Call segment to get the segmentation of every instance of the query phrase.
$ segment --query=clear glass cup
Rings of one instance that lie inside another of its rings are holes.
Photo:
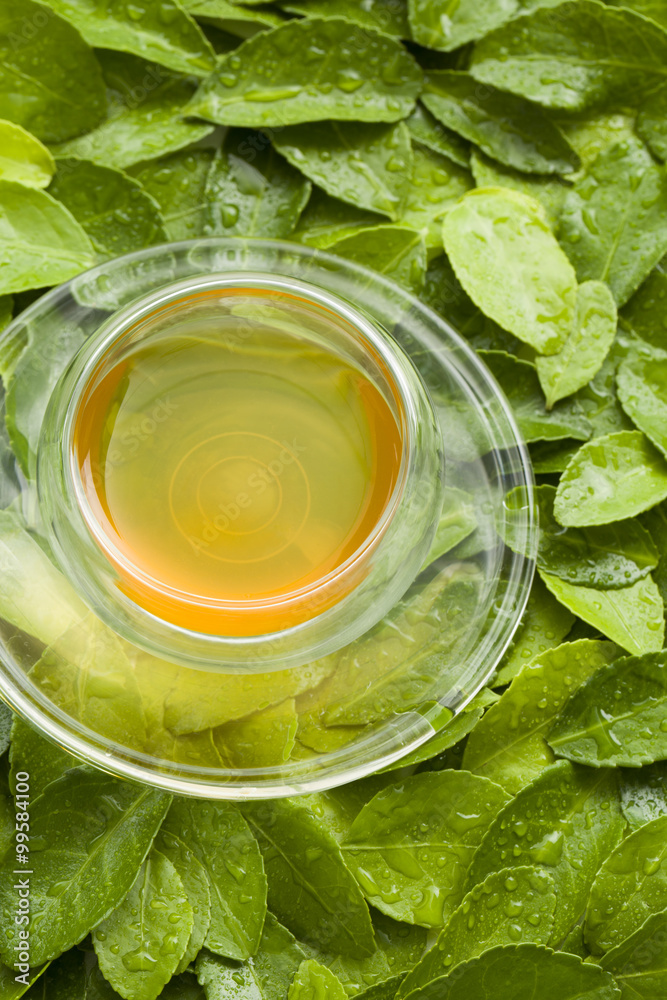
[[[215,798],[247,798],[285,795],[331,787],[389,765],[424,743],[452,716],[463,711],[494,671],[521,618],[532,580],[536,532],[530,463],[507,402],[491,375],[451,327],[406,291],[362,267],[310,248],[272,241],[211,239],[153,248],[103,264],[43,297],[18,317],[0,336],[0,356],[20,355],[27,345],[42,345],[28,363],[16,365],[16,382],[31,373],[14,438],[19,462],[5,455],[0,475],[19,485],[11,516],[0,512],[6,567],[18,581],[0,605],[0,690],[6,701],[47,736],[81,758],[110,771],[180,793]],[[255,636],[190,630],[161,615],[137,587],[138,567],[117,556],[87,503],[73,452],[76,415],[86,390],[109,362],[144,338],[160,338],[174,316],[196,318],[200,293],[210,293],[219,320],[225,295],[239,296],[239,290],[263,293],[269,312],[284,295],[296,295],[304,304],[302,333],[323,338],[364,371],[384,395],[401,430],[402,457],[394,491],[378,523],[334,581],[321,580],[321,603],[308,594],[290,594],[299,620],[280,630]],[[523,486],[526,506],[511,513],[514,552],[507,547],[505,494]]]

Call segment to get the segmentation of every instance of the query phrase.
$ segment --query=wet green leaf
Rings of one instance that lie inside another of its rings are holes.
[[[495,782],[511,794],[517,793],[555,759],[546,741],[566,702],[580,686],[618,655],[618,649],[613,643],[581,640],[573,643],[564,643],[541,654],[523,669],[497,703],[488,710],[467,741],[463,762],[465,768]]]
[[[500,1000],[537,1000],[547,997],[551,1000],[615,1000],[620,996],[612,977],[595,966],[585,965],[577,956],[556,953],[545,947],[527,943],[490,949],[477,958],[460,966],[452,982],[441,977],[409,995],[411,1000],[441,1000],[446,996],[447,1000]]]
[[[71,278],[94,263],[93,248],[85,232],[66,208],[46,192],[4,179],[0,184],[0,290],[3,294],[60,283]]]
[[[554,441],[572,438],[582,441],[590,436],[592,428],[578,399],[569,399],[558,403],[548,412],[534,363],[517,358],[505,352],[483,350],[478,352],[501,386],[508,398],[523,438],[528,441]]]
[[[566,196],[560,223],[559,240],[576,269],[579,280],[598,279],[608,284],[619,306],[624,304],[662,257],[667,249],[667,173],[663,167],[657,165],[644,145],[638,140],[624,140],[601,152],[584,176]]]
[[[600,959],[601,967],[611,973],[620,988],[622,1000],[656,1000],[664,995],[667,984],[667,909],[663,913],[652,916],[627,939]]]
[[[442,249],[442,222],[448,212],[463,194],[473,186],[473,180],[468,170],[461,168],[445,157],[417,143],[413,149],[414,159],[411,175],[400,211],[400,222],[424,234],[427,247],[431,249]]]
[[[571,0],[557,7],[557,16],[550,9],[540,9],[493,32],[478,43],[473,54],[472,73],[478,79],[550,107],[579,110],[596,105],[637,103],[667,80],[667,34],[658,26],[646,21],[632,11],[605,7],[594,0]]]
[[[635,830],[654,819],[667,814],[667,763],[661,762],[656,764],[622,771],[620,783],[623,813],[630,826],[631,830]]]
[[[50,152],[41,142],[20,126],[8,121],[0,120],[0,180],[16,181],[30,187],[43,188],[48,186],[55,170],[55,163]]]
[[[537,6],[555,6],[562,0],[486,0],[482,6],[475,0],[461,0],[453,6],[449,0],[409,0],[410,22],[414,39],[422,45],[439,50],[448,51],[480,38],[520,14]]]
[[[617,326],[617,314],[614,299],[607,285],[600,281],[590,280],[578,286],[576,314],[572,330],[562,349],[556,354],[546,357],[536,357],[536,367],[538,376],[546,397],[547,407],[551,408],[559,400],[572,394],[587,384],[600,369],[613,343]]]
[[[404,226],[395,226],[388,224],[360,230],[338,241],[328,245],[327,249],[334,254],[364,265],[384,275],[416,293],[423,285],[426,267],[426,243],[422,234]]]
[[[215,62],[213,50],[197,25],[174,0],[160,0],[159,7],[147,0],[92,0],[44,0],[54,11],[72,24],[90,45],[130,52],[180,72],[204,77],[213,69]]]
[[[442,927],[462,899],[465,873],[475,849],[497,812],[508,800],[506,793],[494,783],[465,772],[446,771],[439,773],[422,773],[381,790],[361,811],[353,823],[343,844],[345,855],[370,903],[396,919],[429,927]]]
[[[395,39],[354,25],[344,19],[295,20],[268,32],[263,32],[248,40],[235,52],[222,58],[213,74],[204,82],[188,107],[188,113],[222,124],[252,126],[281,126],[328,119],[377,122],[397,121],[412,110],[421,85],[421,71],[414,60]],[[339,57],[334,61],[321,58],[323,52],[336,51]]]
[[[506,187],[532,198],[540,203],[546,214],[551,228],[556,230],[565,197],[569,188],[567,184],[555,177],[542,175],[530,175],[503,165],[486,156],[479,151],[475,151],[471,157],[470,165],[477,187]]]
[[[289,986],[305,955],[291,934],[271,914],[267,913],[259,949],[256,955],[243,964],[236,963],[205,951],[201,952],[196,961],[197,976],[205,991],[207,1000],[227,1000],[232,997],[242,1000],[285,1000]]]
[[[183,972],[196,958],[202,948],[210,927],[211,919],[211,890],[207,871],[186,843],[165,826],[159,832],[154,843],[154,848],[171,862],[183,885],[184,892],[192,911],[193,918],[191,932],[184,949],[182,957],[176,968],[177,973]]]
[[[159,206],[167,238],[173,241],[201,237],[204,233],[206,207],[205,187],[214,154],[212,150],[196,149],[176,152],[166,157],[140,164],[130,170],[130,174],[138,180],[145,190]]]
[[[11,732],[10,763],[10,789],[15,792],[17,771],[29,773],[30,793],[33,799],[41,794],[51,782],[59,778],[67,771],[80,765],[80,761],[40,735],[33,728],[16,716],[13,721]]]
[[[211,125],[184,120],[183,115],[194,90],[192,80],[160,66],[146,62],[130,54],[107,51],[100,54],[109,101],[109,115],[101,125],[86,134],[53,148],[57,156],[82,158],[120,169],[181,149],[204,138],[213,130]]]
[[[169,795],[95,772],[78,769],[51,783],[43,793],[31,803],[30,941],[31,961],[35,965],[54,957],[81,941],[87,933],[120,904],[134,881],[169,805]],[[13,917],[19,900],[13,877],[14,859],[11,854],[3,863],[0,891],[0,905],[6,930],[0,944],[4,961],[13,962],[15,934]]]
[[[244,811],[250,825],[258,838],[263,855],[269,884],[269,905],[278,918],[298,937],[327,951],[335,951],[354,957],[363,957],[374,952],[373,929],[365,900],[333,837],[305,806],[294,800],[285,799],[247,805]]]
[[[471,534],[477,526],[478,521],[475,510],[474,499],[469,493],[455,487],[445,487],[440,517],[432,545],[424,565],[430,564],[452,549]]]
[[[615,661],[588,681],[566,706],[549,738],[549,743],[557,754],[592,767],[638,766],[667,758],[667,661],[664,653],[650,653],[640,657],[625,657]]]
[[[662,259],[619,313],[619,318],[623,326],[627,328],[649,343],[659,348],[664,346],[667,323],[667,315],[664,301],[667,297],[667,259]]]
[[[602,590],[573,584],[540,571],[541,578],[551,593],[572,612],[630,653],[641,654],[662,649],[665,632],[664,607],[658,588],[650,576],[640,580],[631,586],[616,590]]]
[[[579,167],[579,159],[561,132],[539,107],[523,99],[481,84],[466,72],[446,70],[429,72],[421,99],[430,112],[445,126],[475,144],[495,160],[525,172],[542,174],[571,172]]]
[[[650,917],[667,909],[667,816],[661,816],[649,822],[626,838],[603,863],[592,886],[585,922],[586,943],[593,953],[600,955],[621,944]]]
[[[298,970],[288,993],[288,1000],[346,1000],[347,995],[341,984],[334,974],[326,967],[313,960],[303,961]]]
[[[289,759],[293,749],[298,723],[294,698],[289,698],[262,711],[219,727],[213,733],[213,740],[221,755],[230,767],[245,768],[276,767],[285,764]]]
[[[280,5],[283,10],[308,17],[342,17],[362,26],[402,38],[410,38],[406,0],[281,0]]]
[[[164,832],[181,840],[203,866],[208,876],[211,896],[211,919],[205,942],[206,948],[220,955],[238,960],[246,960],[257,951],[266,912],[266,879],[259,848],[251,831],[236,806],[228,803],[179,798],[174,801],[164,826]]]
[[[592,883],[603,861],[620,841],[625,826],[613,772],[579,768],[566,761],[559,761],[546,769],[514,797],[496,817],[485,834],[468,870],[465,887],[467,891],[493,872],[505,867],[535,866],[547,869],[554,879],[556,896],[555,921],[551,941],[554,945],[563,940],[583,916]]]
[[[667,497],[667,462],[640,431],[623,431],[597,438],[583,445],[570,462],[560,481],[554,505],[554,513],[558,521],[565,526],[580,526],[606,524],[632,517],[656,505]]]
[[[469,144],[455,132],[447,128],[432,115],[419,101],[410,116],[405,121],[414,141],[446,157],[461,167],[468,167],[470,159]]]
[[[505,188],[488,188],[472,190],[448,213],[443,228],[445,248],[460,282],[476,304],[501,326],[543,354],[554,354],[563,348],[572,330],[576,307],[576,279],[572,266],[559,246],[545,218],[541,206],[531,198]]]
[[[558,645],[566,637],[575,621],[574,615],[554,598],[544,585],[537,574],[534,579],[527,605],[513,641],[500,665],[498,672],[492,682],[494,687],[499,687],[509,683],[537,656]]]
[[[208,25],[213,25],[222,31],[241,38],[250,37],[259,31],[278,26],[282,23],[282,19],[274,10],[267,8],[252,9],[228,0],[186,0],[182,5],[191,16]]]
[[[155,1000],[178,967],[192,931],[193,913],[181,879],[171,861],[154,849],[140,867],[136,880],[120,906],[98,925],[92,936],[101,971],[112,987],[128,1000]]]
[[[380,213],[394,220],[398,217],[406,191],[406,179],[412,167],[412,153],[409,134],[404,122],[397,125],[372,125],[353,122],[316,122],[308,124],[290,126],[278,132],[273,140],[275,146],[290,163],[331,196],[351,204],[358,208]]]
[[[2,117],[24,127],[44,142],[60,142],[97,126],[104,116],[106,105],[104,86],[99,64],[92,51],[71,25],[32,0],[5,0],[0,17],[0,113]]]
[[[276,238],[288,236],[293,230],[310,194],[310,184],[267,144],[260,152],[249,147],[248,139],[232,132],[228,138],[225,148],[216,158],[211,168],[206,182],[205,195],[207,205],[203,214],[206,234],[221,236],[256,236]]]
[[[580,528],[565,528],[555,520],[553,509],[556,487],[544,485],[536,488],[534,494],[539,513],[540,531],[537,564],[541,571],[559,577],[568,583],[607,590],[627,587],[646,577],[658,564],[658,551],[648,531],[637,520]],[[510,533],[505,540],[513,547],[511,534],[512,516],[516,508],[521,525],[525,501],[525,491],[520,488],[507,495],[506,504]]]
[[[452,915],[433,946],[403,981],[397,995],[403,998],[434,980],[449,975],[454,968],[477,957],[490,948],[516,944],[520,941],[547,945],[553,929],[553,914],[556,903],[553,880],[548,873],[529,867],[496,871],[468,893]]]
[[[663,86],[648,97],[642,105],[637,121],[637,131],[640,136],[648,145],[656,156],[663,160],[667,158],[667,127],[665,123],[665,114],[667,110],[667,87]]]
[[[311,246],[325,248],[345,237],[384,222],[384,217],[375,213],[357,209],[337,199],[332,198],[319,188],[314,188],[309,201],[300,218],[292,238]]]
[[[58,159],[57,171],[49,190],[50,194],[66,207],[89,237],[98,256],[104,259],[141,249],[168,240],[158,205],[142,187],[140,183],[117,170],[88,161],[72,159]]]
[[[625,411],[635,424],[663,454],[667,455],[667,360],[659,357],[648,358],[638,355],[631,355],[620,365],[616,375],[618,396]]]

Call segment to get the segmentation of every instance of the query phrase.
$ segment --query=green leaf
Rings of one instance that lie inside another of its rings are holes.
[[[642,105],[637,121],[637,133],[647,144],[655,155],[663,160],[667,159],[667,127],[665,123],[665,116],[667,109],[667,87],[664,86],[650,95]]]
[[[586,174],[566,196],[561,219],[559,240],[576,269],[579,280],[598,279],[608,284],[619,306],[626,302],[667,250],[667,173],[664,167],[658,166],[640,140],[624,140],[601,152]]]
[[[651,917],[627,939],[600,959],[600,966],[613,975],[620,989],[622,1000],[656,1000],[665,994],[667,987],[667,910]]]
[[[465,768],[495,782],[511,794],[517,793],[555,759],[546,741],[569,697],[588,679],[617,656],[618,650],[613,643],[583,640],[563,644],[542,654],[525,667],[496,704],[490,707],[467,741],[463,762]]]
[[[424,566],[428,565],[447,553],[472,533],[478,524],[473,495],[455,487],[445,487],[443,494],[443,502],[436,532]]]
[[[579,447],[579,443],[572,441],[554,442],[536,442],[529,449],[534,472],[537,476],[563,472]]]
[[[468,890],[493,872],[505,867],[536,866],[546,868],[554,879],[557,899],[552,944],[560,943],[583,916],[592,882],[603,861],[620,841],[625,824],[621,811],[614,774],[608,771],[598,772],[576,767],[567,761],[559,761],[546,769],[502,809],[489,827],[469,867],[466,884]]]
[[[545,947],[527,943],[490,949],[477,958],[458,967],[456,977],[436,979],[410,995],[410,1000],[467,1000],[473,997],[477,1000],[537,1000],[548,997],[548,1000],[617,1000],[619,993],[611,976],[595,966],[583,964],[580,958],[563,953],[556,953]]]
[[[581,110],[592,106],[637,103],[667,80],[667,34],[660,28],[629,10],[606,7],[595,0],[572,0],[558,6],[556,15],[550,9],[539,9],[498,29],[479,42],[474,50],[471,71],[476,78],[549,107]]]
[[[100,54],[110,104],[109,117],[96,129],[53,148],[57,156],[81,158],[119,169],[178,150],[202,139],[212,131],[211,125],[187,121],[182,117],[195,89],[192,81],[163,67],[149,63],[129,54],[108,51]]]
[[[113,988],[128,1000],[155,1000],[178,967],[190,937],[193,925],[193,912],[181,880],[173,864],[163,855],[153,849],[140,867],[136,880],[120,906],[98,925],[93,934],[93,942],[102,973]]]
[[[651,577],[647,577],[628,587],[617,590],[605,590],[575,585],[540,571],[540,576],[551,593],[572,612],[630,653],[640,654],[659,650],[663,644],[665,632],[664,607],[660,593]]]
[[[382,215],[357,209],[337,199],[332,198],[318,188],[314,188],[309,201],[300,218],[292,238],[308,245],[325,248],[341,239],[358,231],[384,222]]]
[[[97,126],[105,114],[106,100],[100,67],[92,51],[72,26],[39,3],[28,0],[5,0],[0,17],[0,106],[2,117],[22,126],[44,142],[60,142]]]
[[[553,914],[556,903],[553,880],[549,874],[529,866],[495,872],[468,893],[439,935],[435,944],[407,976],[401,985],[397,997],[404,997],[434,980],[449,975],[454,968],[479,956],[490,948],[516,944],[520,941],[547,945],[553,929]]]
[[[48,186],[55,170],[55,165],[52,155],[40,141],[20,126],[8,121],[0,120],[0,180],[16,181],[30,187],[43,188]]]
[[[340,982],[330,970],[313,960],[303,961],[288,992],[288,1000],[346,1000],[347,995]]]
[[[667,815],[667,763],[660,763],[623,771],[621,775],[621,796],[623,812],[631,830],[635,830],[654,819]]]
[[[667,758],[667,665],[664,652],[618,659],[585,684],[567,705],[550,736],[549,743],[557,754],[592,767],[638,766]]]
[[[207,203],[205,196],[206,182],[215,152],[207,149],[195,149],[176,152],[166,157],[135,166],[130,171],[159,207],[167,240],[176,241],[203,236]]]
[[[57,171],[48,193],[65,206],[88,235],[97,254],[103,259],[121,255],[166,241],[167,237],[158,205],[142,187],[140,183],[119,171],[89,161],[72,159],[58,159]]]
[[[558,178],[551,176],[526,174],[496,162],[478,151],[474,151],[471,157],[470,165],[477,187],[505,187],[530,197],[540,203],[546,214],[550,227],[555,231],[557,227],[565,196],[569,189],[567,184]]]
[[[345,864],[340,849],[332,836],[307,808],[295,801],[286,799],[246,805],[244,812],[260,843],[267,872],[269,888],[269,905],[278,918],[298,937],[327,951],[336,951],[355,958],[372,954],[375,948],[369,912],[355,879]]]
[[[447,213],[463,194],[473,186],[473,180],[468,170],[461,168],[445,157],[418,144],[413,147],[414,159],[411,176],[400,212],[400,223],[423,233],[428,249],[442,248],[442,222]]]
[[[85,232],[67,209],[46,192],[11,181],[0,181],[0,290],[3,294],[62,283],[94,264],[93,248]]]
[[[475,0],[460,0],[454,5],[448,0],[409,0],[410,22],[413,38],[423,46],[443,51],[449,51],[482,37],[524,11],[537,6],[555,6],[562,0],[486,0],[482,6]]]
[[[632,517],[656,505],[667,497],[667,462],[640,431],[624,431],[597,438],[583,445],[570,462],[560,481],[554,505],[555,518],[564,526],[580,526],[606,524]]]
[[[592,886],[585,922],[586,943],[593,953],[600,955],[621,944],[650,917],[667,909],[667,816],[661,816],[643,826],[628,836],[603,863]]]
[[[0,963],[0,988],[3,1000],[17,1000],[27,994],[31,984],[38,983],[37,990],[39,989],[39,980],[48,965],[33,969],[26,975],[26,980],[16,981],[17,970],[14,966],[10,968]],[[76,994],[71,1000],[79,1000]],[[39,997],[38,991],[33,996]],[[30,1000],[29,994],[25,1000]],[[69,1000],[69,998],[63,998],[63,1000]]]
[[[419,101],[414,110],[406,120],[406,124],[414,141],[446,157],[461,167],[468,167],[470,159],[469,144],[455,132],[447,128],[432,115]]]
[[[30,793],[33,799],[40,795],[51,782],[59,778],[67,771],[80,765],[80,761],[61,749],[54,743],[39,735],[37,731],[16,716],[13,721],[11,732],[11,742],[9,758],[10,764],[10,789],[15,793],[17,772],[27,772],[30,777]]]
[[[293,749],[298,723],[294,699],[290,698],[245,718],[228,723],[214,731],[213,738],[224,759],[229,761],[229,766],[239,768],[252,768],[273,767],[285,764],[289,759]]]
[[[229,135],[226,147],[213,162],[206,182],[205,195],[207,206],[204,213],[205,230],[209,235],[228,236],[258,236],[276,238],[290,236],[310,195],[311,186],[268,145],[258,153],[249,144],[247,139],[241,139],[237,147],[237,153],[230,152],[234,142]]]
[[[627,328],[650,344],[662,349],[664,342],[665,319],[663,303],[663,299],[667,294],[667,258],[663,258],[656,266],[637,291],[619,313],[619,318],[623,327]]]
[[[591,280],[584,283],[577,288],[576,314],[572,331],[562,349],[556,354],[546,357],[537,357],[536,362],[537,373],[546,398],[547,407],[551,408],[557,401],[570,395],[586,385],[600,369],[610,349],[616,335],[617,315],[614,299],[608,286],[601,281]]]
[[[158,834],[154,843],[155,849],[169,860],[180,878],[193,915],[192,929],[180,962],[176,969],[176,973],[183,972],[195,960],[202,948],[210,927],[211,919],[211,892],[209,879],[206,869],[182,839],[181,839],[164,826]]]
[[[616,379],[618,397],[625,411],[635,424],[663,454],[667,455],[667,359],[658,357],[647,358],[638,354],[629,356],[618,368]]]
[[[402,202],[406,192],[406,177],[411,172],[412,152],[409,133],[405,124],[389,125],[333,121],[290,126],[278,132],[273,139],[274,145],[290,163],[331,196],[363,209],[380,213],[394,220],[399,216]]]
[[[407,3],[403,0],[283,0],[279,3],[283,10],[309,17],[340,17],[367,28],[372,28],[387,34],[402,38],[411,38],[407,12]]]
[[[568,583],[607,590],[627,587],[646,577],[658,564],[658,552],[648,531],[636,521],[618,522],[614,524],[579,528],[565,528],[555,520],[553,510],[556,487],[544,485],[535,488],[534,497],[538,508],[540,529],[537,565],[542,572],[559,577]],[[517,488],[508,495],[505,502],[510,530],[516,505],[521,525],[525,508],[525,489]],[[513,542],[510,533],[506,540],[512,548]]]
[[[535,367],[531,362],[517,358],[505,352],[484,350],[478,352],[497,380],[507,396],[520,431],[526,441],[575,439],[585,440],[590,436],[592,428],[578,399],[572,399],[558,403],[550,411],[546,410],[544,398]]]
[[[421,71],[414,60],[395,39],[351,24],[346,20],[334,18],[290,22],[269,32],[263,32],[248,40],[235,52],[222,58],[213,74],[204,82],[188,107],[188,113],[222,124],[252,126],[281,126],[328,119],[376,122],[397,121],[412,110],[421,85]],[[337,52],[336,60],[321,59],[321,53]]]
[[[305,955],[291,934],[268,912],[257,954],[241,965],[202,950],[196,961],[197,977],[205,991],[207,1000],[227,1000],[232,997],[242,1000],[285,1000],[289,986]]]
[[[331,970],[342,984],[348,994],[354,995],[368,987],[380,987],[384,982],[391,981],[399,970],[403,975],[417,963],[423,953],[426,941],[426,931],[422,928],[399,923],[379,912],[374,910],[372,916],[377,948],[373,954],[362,959],[322,952],[304,945],[306,953]],[[390,999],[394,1000],[394,993]]]
[[[505,188],[488,188],[470,191],[446,216],[443,231],[445,248],[460,282],[472,299],[490,318],[541,353],[554,354],[561,350],[572,330],[576,307],[576,280],[573,268],[558,244],[545,218],[541,206],[531,198]]]
[[[574,615],[553,597],[544,585],[537,574],[534,579],[527,605],[513,641],[500,665],[498,672],[493,680],[493,687],[499,687],[509,683],[537,656],[558,645],[566,637],[575,621]]]
[[[249,9],[231,0],[186,0],[182,5],[192,16],[206,24],[213,25],[223,31],[242,38],[250,37],[259,31],[278,26],[283,23],[283,19],[279,15],[269,8]]]
[[[220,955],[238,960],[246,960],[258,950],[266,909],[266,879],[259,849],[251,831],[236,806],[226,803],[176,798],[164,826],[165,833],[182,840],[203,866],[208,874],[211,896],[211,920],[204,946]]]
[[[439,773],[422,773],[381,790],[361,811],[353,823],[343,844],[345,855],[370,903],[396,919],[429,927],[442,927],[462,899],[465,873],[475,849],[496,813],[508,800],[506,793],[492,782],[465,772],[446,771]]]
[[[73,25],[90,45],[133,53],[182,73],[205,77],[213,68],[216,61],[212,48],[194,20],[173,0],[160,0],[159,8],[148,0],[101,0],[44,0],[52,9]]]
[[[133,883],[169,805],[169,795],[92,771],[77,769],[52,782],[43,793],[31,803],[30,947],[32,964],[36,965],[58,955],[79,942],[121,902]],[[14,962],[14,916],[18,900],[12,873],[14,859],[10,854],[1,867],[0,904],[5,933],[0,942],[0,950],[5,961]]]
[[[426,267],[426,244],[422,234],[404,226],[395,226],[387,224],[360,230],[328,246],[329,252],[361,264],[383,274],[414,292],[418,292],[423,285]]]
[[[539,107],[519,97],[482,85],[465,71],[444,70],[429,72],[421,99],[430,112],[445,126],[473,143],[494,159],[506,165],[528,173],[568,173],[578,168],[579,158],[560,131]]]

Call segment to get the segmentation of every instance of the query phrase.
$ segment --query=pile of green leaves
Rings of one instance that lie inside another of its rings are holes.
[[[667,994],[667,657],[663,649],[667,561],[667,7],[655,0],[459,0],[159,1],[4,0],[0,8],[0,327],[41,291],[110,256],[169,240],[214,235],[293,239],[365,263],[410,288],[455,326],[503,386],[534,462],[541,527],[537,574],[523,622],[489,689],[396,769],[327,793],[244,806],[178,799],[94,772],[40,738],[18,720],[3,715],[1,772],[0,997],[219,1000],[224,997],[306,1000],[317,997],[509,1000],[657,1000]],[[2,518],[2,617],[39,640],[36,671],[71,700],[81,695],[52,644],[67,628],[69,607],[53,568],[31,575],[44,553],[9,512]],[[30,386],[51,386],[76,346],[63,329],[62,344],[4,343],[0,356],[9,431],[2,439],[2,505],[11,505],[13,456],[29,476],[36,426]],[[34,984],[27,991],[14,981],[14,776],[31,773],[31,943]],[[464,546],[476,523],[459,496],[456,517],[443,516],[440,552]],[[513,548],[512,513],[526,498],[510,493],[505,542]],[[111,664],[118,652],[101,639],[99,656]],[[108,725],[133,727],[135,720],[110,713]],[[309,739],[319,738],[316,698]],[[257,744],[251,720],[240,742]],[[294,725],[276,718],[282,740]]]

